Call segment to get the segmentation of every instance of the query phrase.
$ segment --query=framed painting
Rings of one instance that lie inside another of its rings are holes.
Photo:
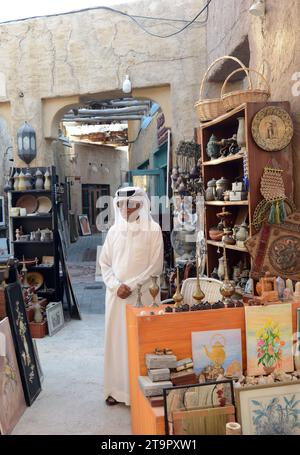
[[[233,330],[210,331],[192,332],[192,348],[195,373],[204,374],[207,379],[212,379],[219,374],[222,374],[228,377],[239,377],[243,371],[242,358],[241,329],[231,329]],[[219,370],[216,374],[213,372]]]
[[[64,327],[64,316],[63,311],[62,302],[51,302],[47,305],[46,309],[46,313],[48,326],[49,335],[52,336]]]
[[[235,390],[238,418],[238,420],[242,427],[242,435],[300,435],[300,380],[287,383],[278,383],[267,385],[240,388]]]
[[[226,423],[235,421],[234,391],[232,379],[222,381],[213,381],[200,384],[170,387],[163,390],[165,422],[165,431],[167,435],[208,434],[225,434]]]
[[[4,318],[0,323],[0,431],[2,435],[9,435],[23,414],[26,409],[26,404],[16,356],[15,349],[8,318]]]
[[[26,402],[29,407],[32,404],[39,394],[41,390],[41,385],[39,377],[32,339],[26,313],[21,287],[19,283],[14,283],[7,286],[5,289],[7,305],[7,312],[9,319],[15,346],[16,354]]]
[[[81,215],[79,215],[79,222],[81,230],[82,236],[91,235],[91,231],[88,216],[83,214]]]
[[[247,356],[247,375],[254,376],[270,374],[277,368],[287,372],[294,371],[293,350],[292,310],[291,304],[276,304],[264,306],[245,306],[246,332]]]

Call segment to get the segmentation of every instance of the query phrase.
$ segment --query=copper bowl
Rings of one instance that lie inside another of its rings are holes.
[[[221,231],[215,227],[209,229],[209,236],[211,240],[216,241],[221,241],[224,234],[223,230]]]

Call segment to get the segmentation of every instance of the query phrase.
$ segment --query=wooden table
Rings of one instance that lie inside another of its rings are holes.
[[[191,332],[200,331],[230,329],[241,329],[242,341],[243,361],[244,369],[246,365],[245,312],[244,308],[221,309],[183,313],[175,313],[159,315],[140,316],[141,310],[128,305],[127,310],[128,346],[130,381],[131,405],[132,433],[136,435],[165,435],[164,416],[163,407],[153,408],[140,389],[137,378],[141,375],[147,375],[147,369],[145,363],[145,354],[153,352],[155,348],[171,348],[178,359],[192,357],[192,347]],[[300,303],[293,303],[293,329],[295,333],[297,324],[296,320],[297,308],[300,307]],[[142,309],[149,313],[149,307]]]

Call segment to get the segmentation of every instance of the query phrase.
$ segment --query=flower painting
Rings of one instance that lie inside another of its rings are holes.
[[[247,362],[247,372],[250,376],[271,374],[275,369],[281,369],[287,372],[293,371],[292,328],[292,311],[291,304],[283,304],[279,305],[270,305],[263,307],[245,307],[246,317]]]
[[[279,383],[275,385],[251,387],[240,389],[237,393],[238,417],[243,429],[243,435],[300,435],[300,381],[289,383]]]

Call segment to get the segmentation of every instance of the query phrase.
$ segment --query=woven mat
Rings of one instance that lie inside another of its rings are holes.
[[[251,272],[251,278],[258,279],[268,271],[274,276],[280,276],[286,279],[300,280],[300,212],[295,212],[289,216],[284,224],[280,225],[276,225],[264,224],[259,233],[247,240],[246,246],[253,260]]]

